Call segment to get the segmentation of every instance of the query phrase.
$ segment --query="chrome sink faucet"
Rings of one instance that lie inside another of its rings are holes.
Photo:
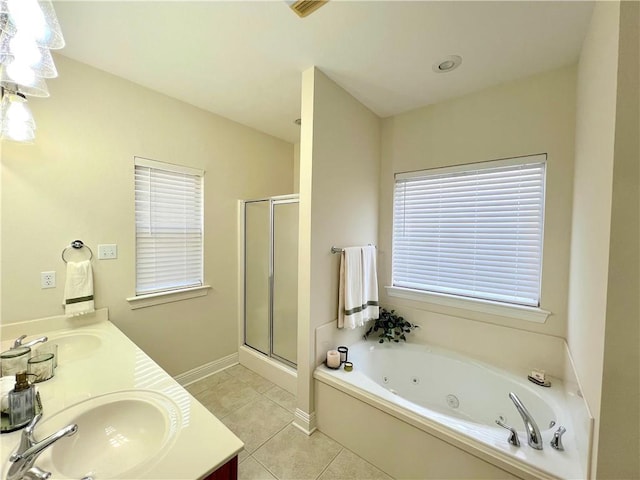
[[[9,459],[11,463],[5,480],[20,480],[24,479],[37,480],[46,480],[52,475],[33,465],[40,454],[46,449],[61,438],[74,435],[78,429],[77,424],[68,425],[39,442],[36,441],[33,432],[34,428],[43,415],[38,413],[23,431],[18,449]]]
[[[516,394],[510,391],[509,397],[513,402],[516,408],[524,421],[529,445],[533,448],[539,450],[543,450],[543,445],[540,431],[535,421],[524,405]]]
[[[43,336],[30,341],[26,343],[22,343],[23,341],[27,336],[28,335],[21,335],[20,337],[15,340],[12,348],[27,347],[31,347],[37,344],[38,343],[43,343],[48,341],[48,337],[47,336]]]

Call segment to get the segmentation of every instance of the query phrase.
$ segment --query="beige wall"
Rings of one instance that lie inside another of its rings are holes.
[[[300,177],[300,143],[298,142],[294,144],[294,162],[293,183],[294,181],[293,188],[293,193],[299,193]]]
[[[580,59],[578,79],[578,109],[576,133],[576,164],[568,341],[585,396],[596,420],[592,467],[593,474],[599,478],[640,478],[640,348],[639,325],[640,311],[638,303],[639,222],[638,195],[640,150],[638,140],[640,110],[638,92],[640,81],[638,36],[640,10],[636,2],[601,2],[596,5]]]
[[[617,2],[598,2],[595,7],[590,27],[584,42],[579,64],[577,88],[576,149],[571,254],[571,273],[567,338],[585,398],[595,416],[599,410],[602,375],[603,342],[606,310],[607,282],[610,230],[613,153],[614,146],[618,28],[619,7]]]
[[[638,266],[640,259],[640,211],[639,207],[640,165],[640,35],[640,3],[629,1],[621,3],[616,115],[616,128],[614,150],[613,181],[606,319],[604,342],[604,358],[597,465],[598,478],[640,478],[640,299],[637,295],[640,283]]]
[[[237,351],[237,329],[236,200],[290,193],[293,185],[293,145],[282,141],[58,55],[55,60],[61,77],[50,82],[51,98],[29,100],[38,126],[36,144],[28,146],[5,143],[2,148],[2,322],[7,323],[60,314],[64,288],[65,268],[60,256],[62,249],[74,239],[81,239],[96,252],[99,243],[117,243],[118,260],[93,260],[97,307],[109,307],[111,320],[171,374],[178,374]],[[134,295],[135,275],[134,260],[133,155],[205,169],[205,281],[213,287],[205,297],[131,311],[125,298]],[[42,291],[39,286],[40,271],[57,272],[57,288]]]
[[[596,473],[599,423],[601,401],[608,280],[613,166],[614,154],[619,25],[619,4],[615,2],[599,2],[595,6],[589,30],[583,44],[578,72],[576,131],[576,149],[571,256],[571,268],[567,341],[571,352],[584,396],[595,418],[594,445],[592,463],[592,474]]]
[[[303,72],[302,95],[302,118],[300,154],[300,223],[299,268],[298,397],[298,408],[309,414],[313,411],[312,372],[315,366],[314,353],[314,328],[337,318],[337,300],[339,256],[330,253],[331,246],[350,246],[376,242],[378,231],[378,198],[380,143],[380,121],[375,115],[315,67]]]
[[[383,120],[380,219],[380,285],[391,285],[392,203],[394,173],[547,152],[547,171],[541,308],[551,311],[552,315],[542,324],[485,314],[455,311],[451,308],[425,304],[382,295],[385,304],[402,309],[411,307],[411,320],[427,327],[425,335],[447,346],[463,350],[460,337],[453,328],[461,322],[447,320],[451,315],[559,337],[565,337],[571,215],[574,129],[575,121],[575,66],[561,69],[512,82]],[[477,349],[466,352],[477,356]],[[539,351],[540,358],[547,352]],[[560,358],[561,349],[554,358]]]

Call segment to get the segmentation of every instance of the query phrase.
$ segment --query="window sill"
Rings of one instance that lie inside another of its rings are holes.
[[[127,298],[131,309],[136,309],[184,300],[208,295],[208,291],[211,287],[209,284],[201,286],[183,289],[137,296]]]
[[[385,286],[388,296],[411,300],[469,311],[495,315],[538,323],[545,323],[551,312],[546,311],[539,308],[516,305],[511,305],[479,299],[470,299],[448,295],[390,286]]]

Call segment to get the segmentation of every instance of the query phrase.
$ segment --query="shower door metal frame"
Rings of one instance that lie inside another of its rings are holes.
[[[278,355],[273,352],[273,323],[274,293],[274,206],[281,204],[299,203],[299,194],[291,194],[245,201],[243,207],[245,211],[243,212],[244,224],[243,254],[244,258],[244,293],[243,291],[244,316],[243,341],[244,345],[270,358],[273,358],[284,364],[297,369],[297,364]],[[269,201],[269,257],[268,280],[268,312],[269,352],[264,352],[247,343],[246,325],[247,317],[246,291],[247,287],[246,268],[247,270],[246,245],[247,227],[246,220],[246,205],[252,203],[266,202]]]

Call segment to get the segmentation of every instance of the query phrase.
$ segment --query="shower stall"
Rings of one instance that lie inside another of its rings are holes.
[[[243,344],[269,361],[274,361],[289,368],[295,368],[297,363],[297,313],[298,243],[298,195],[288,195],[244,202],[244,303]]]

